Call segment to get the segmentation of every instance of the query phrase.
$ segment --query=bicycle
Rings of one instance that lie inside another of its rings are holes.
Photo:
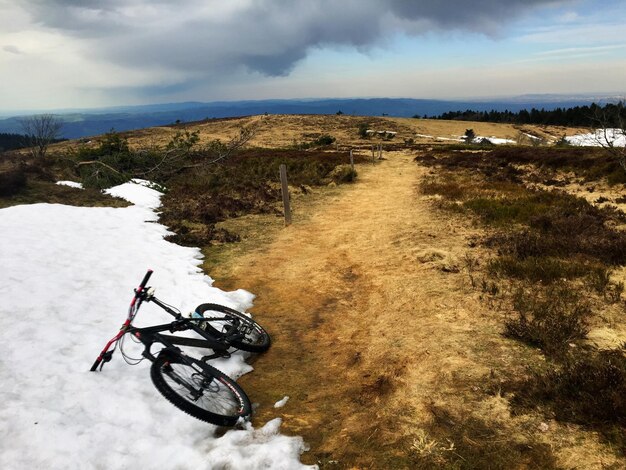
[[[268,333],[256,322],[242,313],[221,305],[208,303],[199,305],[189,318],[184,317],[179,310],[154,297],[154,289],[146,286],[153,272],[148,270],[135,293],[130,305],[128,315],[120,330],[105,346],[91,367],[91,371],[101,370],[105,363],[110,361],[119,344],[121,355],[130,364],[136,364],[144,359],[131,359],[123,352],[124,337],[129,334],[144,345],[142,356],[152,362],[150,374],[154,385],[161,394],[175,406],[197,419],[221,426],[234,426],[240,419],[247,420],[251,414],[251,402],[243,390],[233,379],[205,362],[211,359],[230,356],[230,347],[252,352],[263,352],[269,348],[271,341]],[[175,318],[171,323],[139,328],[131,325],[143,302],[153,302]],[[199,359],[188,355],[175,345],[210,349],[214,352]],[[190,330],[197,333],[202,339],[161,334],[165,331],[176,332]],[[150,352],[153,343],[161,343],[164,347],[155,355]]]

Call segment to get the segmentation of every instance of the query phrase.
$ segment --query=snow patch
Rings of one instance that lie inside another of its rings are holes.
[[[215,427],[194,419],[169,404],[152,385],[147,360],[132,368],[125,363],[118,351],[99,373],[88,370],[107,340],[114,335],[126,317],[129,300],[148,267],[155,269],[151,281],[158,297],[187,313],[203,302],[219,303],[244,311],[252,306],[253,294],[245,291],[224,292],[212,286],[213,280],[201,272],[201,250],[165,242],[166,227],[155,222],[160,193],[137,183],[127,183],[107,191],[138,204],[124,208],[94,208],[47,204],[23,205],[0,209],[0,299],[0,340],[3,345],[0,364],[0,467],[8,469],[29,468],[64,469],[125,469],[140,466],[144,469],[178,468],[185,469],[248,468],[303,469],[298,456],[307,449],[301,438],[279,435],[280,421],[271,421],[260,429],[231,430],[219,438]],[[211,363],[234,378],[252,370],[242,353]],[[172,321],[170,316],[150,302],[142,307],[135,322],[139,327]],[[140,357],[140,350],[130,339],[126,341],[130,355]]]
[[[285,397],[278,401],[274,404],[274,408],[280,408],[285,406],[289,399],[289,396],[285,396]]]
[[[566,141],[575,146],[588,146],[603,147],[611,145],[615,147],[626,147],[626,135],[622,129],[599,129],[592,133],[580,134],[569,137],[565,137]]]
[[[436,137],[437,140],[444,141],[451,141],[462,142],[465,140],[461,137],[456,138],[440,137]]]
[[[134,179],[129,182],[107,189],[104,192],[112,196],[122,198],[130,202],[135,205],[150,209],[157,209],[160,205],[160,199],[162,193],[154,189],[150,188],[150,182],[145,180],[138,179]]]
[[[296,458],[302,451],[308,449],[300,437],[291,437],[280,435],[279,432],[282,422],[280,418],[276,418],[266,423],[261,429],[255,430],[250,426],[245,431],[229,431],[222,438],[211,441],[206,450],[207,454],[207,460],[211,462],[212,468],[221,469],[229,468],[259,470],[263,469],[282,470],[289,470],[299,468],[317,469],[317,466],[303,466]]]
[[[494,136],[488,137],[478,136],[473,139],[474,144],[475,143],[479,143],[484,139],[485,139],[491,142],[492,144],[497,145],[512,144],[517,143],[513,140],[504,138],[498,138]]]
[[[71,187],[80,189],[84,189],[82,183],[78,182],[70,181],[62,180],[64,181],[57,181],[56,184],[59,185],[63,185]]]

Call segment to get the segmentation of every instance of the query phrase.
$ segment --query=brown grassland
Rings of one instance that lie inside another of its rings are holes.
[[[477,135],[513,139],[526,132],[552,141],[581,129],[408,119],[342,116],[262,116],[218,120],[123,133],[131,149],[164,145],[178,130],[199,131],[199,146],[236,136],[242,126],[255,125],[256,133],[245,149],[217,167],[201,167],[202,153],[189,158],[190,169],[166,180],[169,191],[163,199],[162,221],[177,231],[173,241],[200,246],[205,254],[204,270],[223,289],[245,288],[257,295],[252,314],[274,337],[269,352],[252,359],[255,370],[238,380],[258,407],[252,421],[256,426],[281,416],[284,434],[301,435],[310,447],[301,460],[324,468],[597,469],[626,467],[626,363],[623,346],[626,341],[623,290],[626,279],[626,225],[623,171],[599,150],[524,146],[489,147],[446,145],[472,127]],[[71,165],[28,166],[24,188],[0,199],[0,206],[51,199],[45,190],[55,177],[72,177]],[[283,225],[277,177],[278,163],[288,164],[295,221],[288,228]],[[99,204],[100,193],[63,188],[57,202]],[[54,145],[52,160],[82,147],[95,148],[101,137],[88,143],[70,142]],[[392,140],[359,138],[358,127],[366,124],[371,129],[398,132]],[[355,149],[357,179],[337,170],[347,165],[349,148]],[[337,138],[333,145],[297,150],[324,134]],[[5,157],[0,172],[16,169],[20,156]],[[384,144],[383,159],[372,161],[371,145]],[[272,406],[285,395],[291,397],[283,409]]]

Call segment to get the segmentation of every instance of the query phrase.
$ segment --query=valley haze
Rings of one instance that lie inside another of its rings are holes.
[[[335,114],[340,112],[346,115],[367,116],[380,116],[387,115],[392,117],[435,116],[445,112],[470,109],[478,111],[517,111],[534,108],[550,110],[558,107],[562,108],[619,101],[625,94],[612,94],[582,95],[525,95],[507,98],[464,100],[441,100],[402,98],[307,99],[283,100],[279,99],[202,102],[189,102],[83,109],[70,109],[47,111],[38,111],[55,114],[64,123],[60,136],[71,139],[97,135],[111,131],[125,131],[157,126],[197,121],[208,119],[267,114]],[[4,113],[6,117],[0,120],[0,133],[23,133],[21,121],[25,116],[39,113],[37,111]]]

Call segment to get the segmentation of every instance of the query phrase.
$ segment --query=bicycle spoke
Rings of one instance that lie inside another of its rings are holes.
[[[164,375],[169,386],[188,401],[205,410],[221,414],[232,414],[238,411],[240,406],[229,387],[213,377],[209,378],[202,373],[197,372],[191,367],[185,364],[171,363],[168,367],[169,370],[164,370]]]

